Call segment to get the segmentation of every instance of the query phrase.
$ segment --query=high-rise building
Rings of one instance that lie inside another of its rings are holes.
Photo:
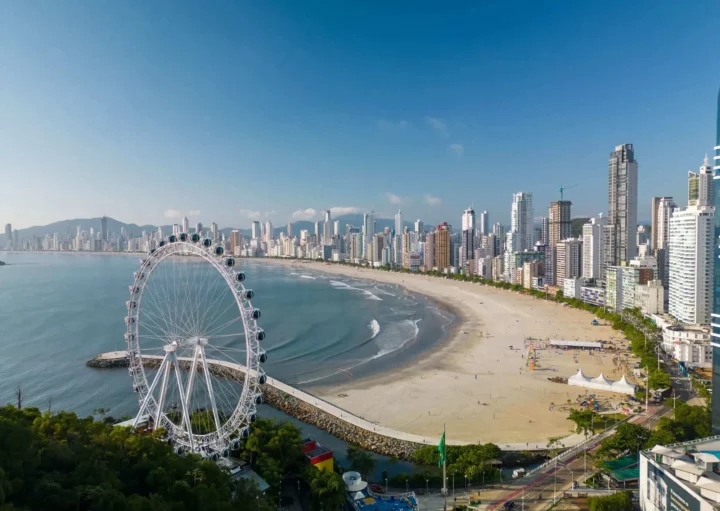
[[[540,242],[544,245],[549,245],[549,218],[544,216],[541,220],[541,225]]]
[[[314,234],[316,238],[317,243],[321,244],[323,235],[321,223],[317,220],[314,224]]]
[[[556,257],[555,260],[555,286],[564,287],[564,280],[574,278],[581,276],[583,267],[582,263],[583,241],[573,238],[569,238],[558,242],[555,248]]]
[[[199,222],[196,224],[196,228],[195,232],[199,235],[201,235],[203,230],[203,224]]]
[[[634,149],[632,144],[617,145],[609,158],[608,189],[608,221],[605,227],[605,259],[607,265],[619,265],[623,262],[628,262],[636,256],[637,202],[638,165],[634,157]]]
[[[233,230],[230,237],[231,255],[239,255],[240,245],[240,234],[238,230]]]
[[[426,234],[425,242],[424,263],[425,270],[429,271],[436,266],[436,248],[435,243],[436,235],[433,231]]]
[[[714,266],[713,255],[713,233],[715,214],[713,206],[690,206],[683,210],[675,211],[670,220],[669,261],[669,314],[686,324],[697,325],[710,323],[712,304],[712,279]]]
[[[324,210],[324,221],[322,226],[323,230],[322,235],[324,245],[330,245],[332,240],[333,228],[330,210]]]
[[[251,239],[256,240],[260,238],[261,237],[261,233],[260,222],[258,221],[253,221],[251,225]],[[215,232],[213,231],[213,237],[215,237]],[[212,225],[215,226],[214,222]],[[211,227],[211,232],[213,229]]]
[[[395,215],[395,234],[402,234],[403,232],[404,225],[403,220],[403,216],[400,209],[399,209],[397,213]]]
[[[6,238],[5,243],[7,248],[13,248],[12,229],[11,223],[7,223],[5,226],[5,236]]]
[[[419,219],[418,218],[415,222],[414,227],[415,232],[417,233],[421,240],[424,233],[424,226],[423,222]]]
[[[367,214],[367,213],[363,215],[363,228],[362,232],[365,237],[371,236],[370,237],[374,235],[375,227],[375,222],[373,217],[373,213]]]
[[[562,200],[556,200],[551,202],[549,209],[548,220],[548,236],[547,243],[550,247],[554,247],[562,240],[569,239],[572,235],[571,210],[572,201]]]
[[[184,217],[182,223],[182,232],[184,233],[188,233],[189,229],[189,221],[187,217]]]
[[[460,266],[464,267],[466,263],[474,258],[475,220],[475,211],[470,207],[465,210],[462,216],[461,246],[460,259]]]
[[[518,246],[517,251],[533,250],[533,216],[534,218],[532,199],[532,193],[524,192],[518,192],[513,195],[511,214],[511,231],[517,233],[518,237]]]
[[[293,234],[292,225],[292,223],[288,223],[287,226],[287,236],[291,238]]]
[[[435,234],[435,266],[441,269],[449,268],[451,265],[451,227],[445,222],[438,225]]]
[[[266,237],[265,241],[268,242],[273,239],[274,239],[273,226],[270,220],[267,220],[265,224],[265,231]]]
[[[591,218],[589,222],[584,225],[582,234],[583,244],[583,269],[582,276],[586,278],[591,278],[599,280],[603,280],[605,276],[605,269],[603,244],[603,230],[607,219],[600,214],[596,217]]]
[[[711,315],[712,339],[711,343],[713,347],[712,358],[712,403],[711,412],[712,432],[715,436],[720,434],[720,344],[717,340],[720,336],[720,271],[715,271],[713,275],[714,285],[714,295],[712,305],[713,309]],[[720,93],[719,91],[717,106],[716,140],[714,148],[715,152],[713,166],[715,185],[720,177]],[[716,215],[714,221],[714,261],[720,260],[720,215]],[[715,194],[715,211],[720,211],[720,194]]]
[[[481,213],[479,219],[479,229],[481,235],[487,235],[491,233],[490,230],[489,215],[486,210]]]
[[[101,219],[101,237],[102,241],[107,242],[108,240],[108,218],[104,215]]]
[[[715,188],[713,178],[713,172],[706,154],[703,164],[697,173],[688,171],[688,206],[714,206]]]

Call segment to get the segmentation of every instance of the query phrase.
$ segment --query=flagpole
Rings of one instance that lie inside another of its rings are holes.
[[[445,455],[443,458],[443,482],[444,504],[444,511],[447,511],[447,489],[446,466],[446,460],[447,456]],[[446,427],[444,422],[443,438],[447,441],[445,433],[446,433]]]

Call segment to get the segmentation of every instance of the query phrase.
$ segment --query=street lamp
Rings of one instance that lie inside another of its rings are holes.
[[[467,490],[468,485],[467,482],[467,474],[464,475],[465,479],[465,489]]]
[[[386,494],[388,490],[388,478],[385,478],[385,483],[386,483],[385,488]]]
[[[426,479],[426,493],[429,494],[429,479]]]

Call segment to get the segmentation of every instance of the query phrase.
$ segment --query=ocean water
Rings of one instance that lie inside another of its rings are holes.
[[[137,412],[137,397],[132,391],[132,381],[126,369],[103,370],[87,368],[85,362],[101,352],[124,349],[126,302],[134,273],[139,267],[139,256],[47,253],[0,253],[0,259],[8,263],[0,269],[0,403],[14,402],[16,388],[22,388],[25,406],[70,410],[85,416],[97,408],[109,408],[112,416],[132,415]],[[300,264],[293,268],[240,259],[239,266],[247,275],[246,286],[255,290],[253,305],[263,311],[259,323],[268,335],[263,344],[269,358],[263,367],[270,376],[313,392],[312,387],[363,378],[398,367],[442,340],[454,317],[424,297],[409,293],[398,287],[306,270]],[[228,350],[241,349],[244,341],[228,334],[224,340]],[[188,289],[194,289],[193,275],[187,271]]]

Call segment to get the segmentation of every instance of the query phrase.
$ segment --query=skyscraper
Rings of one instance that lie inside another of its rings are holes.
[[[424,226],[423,222],[419,219],[418,218],[415,222],[414,227],[415,232],[422,238],[424,234]]]
[[[713,347],[712,360],[712,404],[711,413],[712,433],[716,435],[720,434],[720,344],[717,340],[720,335],[720,270],[719,264],[713,274],[714,284],[714,292],[713,307],[711,315],[712,337],[711,343]],[[715,185],[720,177],[720,92],[719,90],[717,106],[717,119],[714,164],[713,168]],[[714,260],[717,261],[720,257],[720,215],[716,215],[714,219]],[[720,206],[720,194],[716,194],[714,203],[716,212]]]
[[[203,230],[203,224],[199,222],[196,225],[195,232],[199,235],[201,235]]]
[[[596,217],[591,218],[590,221],[583,226],[583,259],[582,257],[583,266],[582,277],[604,280],[605,274],[604,253],[602,244],[603,240],[603,232],[606,220],[601,214]]]
[[[689,206],[687,209],[675,211],[670,220],[669,261],[669,313],[678,320],[690,325],[709,324],[711,317],[713,284],[711,278],[714,269],[713,246],[714,206]]]
[[[365,237],[370,237],[374,236],[375,224],[373,216],[373,213],[367,214],[367,213],[363,215],[363,230],[362,232]]]
[[[188,233],[189,229],[189,219],[186,217],[184,217],[182,223],[182,232],[184,233]]]
[[[338,236],[340,235],[340,225],[339,220],[335,220],[333,224],[333,235]]]
[[[233,255],[239,255],[240,245],[240,234],[238,230],[233,230],[230,237],[231,253]]]
[[[534,234],[533,227],[533,214],[532,193],[524,192],[518,192],[513,195],[511,214],[511,232],[517,233],[517,251],[533,250],[533,238]]]
[[[605,228],[606,233],[604,246],[606,254],[605,260],[607,265],[620,265],[623,261],[628,262],[636,256],[637,200],[638,165],[634,157],[634,149],[632,144],[617,145],[609,158],[608,177],[608,222]]]
[[[108,240],[108,218],[104,215],[101,219],[101,237],[102,241],[107,242]]]
[[[677,207],[672,197],[653,197],[651,203],[651,246],[654,250],[667,248],[667,241],[669,233],[669,220],[672,213]]]
[[[490,234],[489,213],[485,210],[480,214],[479,221],[479,227],[481,235],[486,235]]]
[[[292,237],[293,233],[292,227],[292,223],[288,223],[287,226],[287,233],[288,237]]]
[[[555,248],[556,252],[556,262],[555,267],[556,285],[562,287],[565,279],[576,278],[582,274],[583,266],[582,261],[583,243],[580,239],[568,238],[559,242]]]
[[[451,228],[445,221],[444,223],[438,225],[435,234],[435,266],[441,269],[449,268],[451,265],[451,244],[450,240],[451,236]]]
[[[465,210],[462,216],[461,246],[460,259],[460,266],[464,267],[466,263],[474,258],[475,219],[475,211],[470,207]]]
[[[268,242],[272,239],[274,239],[273,226],[270,220],[267,220],[265,224],[265,231],[266,237],[265,241]]]
[[[549,237],[549,217],[543,217],[541,221],[541,231],[540,242],[544,245],[548,245]]]
[[[435,244],[436,234],[433,232],[429,232],[426,236],[424,258],[424,266],[426,271],[429,271],[436,266],[436,249]]]
[[[260,238],[261,234],[260,224],[259,221],[253,221],[251,225],[251,239],[256,240]],[[215,233],[213,231],[213,237],[215,237]],[[212,225],[215,226],[214,222]]]
[[[400,209],[399,209],[395,216],[394,221],[395,219],[395,234],[402,234],[403,232],[404,223],[403,220],[403,216]]]
[[[698,173],[688,171],[688,206],[714,206],[714,199],[715,191],[712,168],[710,167],[708,158],[706,154],[703,165],[700,168]]]
[[[556,200],[551,202],[549,209],[548,222],[548,236],[547,243],[550,247],[554,247],[562,240],[569,239],[572,235],[571,210],[572,201],[562,200]]]

